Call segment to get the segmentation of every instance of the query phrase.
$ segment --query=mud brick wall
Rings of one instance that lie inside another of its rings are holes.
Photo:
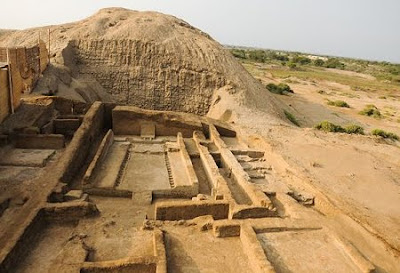
[[[7,48],[0,48],[0,62],[6,63],[7,61]]]
[[[79,129],[77,130],[63,155],[64,160],[63,161],[65,171],[60,179],[63,183],[70,184],[77,173],[84,164],[92,148],[93,150],[98,148],[93,146],[96,144],[96,139],[101,135],[104,128],[104,105],[99,102],[95,102],[86,114]]]
[[[176,53],[168,52],[163,46],[134,40],[77,40],[71,42],[70,47],[76,59],[77,69],[80,75],[87,75],[94,76],[99,83],[108,91],[119,104],[127,104],[147,109],[181,111],[203,115],[207,113],[210,106],[212,94],[217,89],[225,85],[225,79],[216,72],[198,68],[184,60],[176,60]]]
[[[196,116],[190,114],[174,112],[168,112],[150,111],[131,106],[117,106],[112,111],[112,116],[113,130],[116,135],[140,135],[141,125],[144,122],[156,122],[156,135],[160,136],[177,135],[179,131],[185,137],[191,137],[196,130],[201,131],[202,129],[202,124],[200,119]]]
[[[40,68],[40,72],[43,73],[45,69],[46,69],[49,62],[49,56],[47,48],[46,49],[46,45],[41,39],[39,42],[39,54],[40,62],[39,60]]]
[[[10,112],[10,102],[9,96],[8,75],[8,71],[5,69],[0,69],[0,123],[7,117]]]
[[[184,219],[186,220],[195,218],[200,216],[207,215],[212,215],[215,220],[223,219],[227,219],[229,215],[229,209],[230,211],[229,203],[225,201],[174,201],[170,202],[167,201],[156,204],[155,210],[156,220],[179,220]]]
[[[29,48],[22,47],[16,48],[0,48],[0,62],[9,63],[9,72],[11,75],[12,81],[13,105],[15,109],[20,105],[21,93],[30,93],[33,89],[40,76],[47,66],[48,62],[48,53],[44,42],[40,41],[39,45]],[[4,81],[2,77],[0,85],[3,90],[4,87]],[[0,101],[1,107],[5,103],[2,95]],[[0,114],[0,121],[2,121],[2,114]],[[10,112],[9,105],[6,109]],[[1,95],[4,91],[0,91]],[[7,50],[8,52],[8,59],[7,56]]]

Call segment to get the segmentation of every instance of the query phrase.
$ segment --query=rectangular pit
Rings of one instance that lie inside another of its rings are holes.
[[[250,267],[248,258],[242,245],[239,237],[221,238],[215,238],[211,231],[203,232],[199,232],[195,227],[179,228],[168,230],[165,235],[166,249],[167,250],[168,272],[181,273],[207,272],[244,273],[248,273],[252,272]]]
[[[134,192],[140,192],[156,190],[166,190],[171,188],[169,174],[167,169],[165,155],[163,151],[162,145],[158,144],[151,145],[135,143],[130,152],[130,156],[125,169],[121,182],[117,187],[118,190],[128,190]]]
[[[278,273],[283,273],[296,272],[300,273],[317,272],[333,272],[342,273],[363,272],[354,261],[354,260],[341,243],[325,230],[289,231],[264,233],[256,234],[264,250],[265,254]]]

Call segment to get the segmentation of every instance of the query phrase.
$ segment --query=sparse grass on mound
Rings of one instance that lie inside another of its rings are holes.
[[[399,140],[400,139],[399,136],[393,133],[384,131],[385,130],[379,129],[375,129],[371,131],[371,133],[372,135],[379,136],[386,139],[397,140]]]
[[[315,68],[305,67],[301,70],[288,69],[284,67],[276,67],[272,68],[268,68],[268,72],[270,72],[274,78],[282,78],[295,77],[299,79],[308,81],[312,79],[320,81],[328,81],[350,86],[354,90],[362,90],[375,92],[379,91],[396,92],[398,91],[398,84],[392,83],[388,83],[381,81],[367,79],[355,76],[339,74],[337,73],[325,70],[322,68]]]
[[[338,100],[334,101],[328,100],[327,104],[331,106],[341,107],[346,108],[350,108],[350,105],[346,102],[342,100]]]
[[[345,129],[342,127],[338,125],[336,125],[328,121],[323,121],[318,124],[314,126],[314,128],[325,132],[345,132]]]
[[[381,114],[377,107],[375,105],[369,104],[368,106],[367,104],[363,110],[359,112],[360,115],[371,116],[375,118],[381,118]]]
[[[345,127],[345,132],[349,134],[359,134],[364,135],[364,128],[358,125],[352,124]]]
[[[273,83],[270,83],[266,85],[266,87],[270,92],[275,94],[284,95],[288,93],[294,93],[292,89],[291,89],[289,85],[282,83],[281,83],[277,85]]]
[[[284,109],[284,113],[286,117],[290,122],[299,127],[300,127],[300,125],[298,121],[294,115],[289,112],[285,110]]]
[[[315,129],[320,130],[326,132],[340,133],[355,134],[359,134],[364,135],[364,128],[358,125],[353,124],[349,125],[344,128],[342,126],[334,124],[328,121],[323,121],[315,126],[314,127]]]

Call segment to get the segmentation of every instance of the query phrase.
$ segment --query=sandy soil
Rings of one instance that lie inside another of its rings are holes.
[[[276,126],[270,124],[263,113],[247,109],[235,114],[238,118],[235,122],[242,128],[242,132],[248,135],[255,133],[262,135],[271,152],[284,160],[280,162],[271,162],[277,169],[281,169],[283,176],[288,176],[288,172],[294,172],[296,176],[301,177],[302,184],[311,186],[326,196],[341,210],[349,215],[371,232],[385,241],[395,249],[400,250],[400,237],[398,232],[400,224],[400,172],[398,167],[400,163],[400,143],[371,136],[352,135],[336,133],[324,133],[308,127],[312,127],[323,120],[327,120],[340,125],[358,124],[364,127],[366,133],[375,128],[380,128],[400,135],[400,128],[399,117],[400,105],[397,97],[388,97],[381,99],[383,92],[376,92],[354,91],[348,86],[332,82],[310,80],[306,81],[290,78],[297,83],[288,83],[295,93],[287,96],[276,95],[300,121],[301,126],[307,128],[297,128],[283,124]],[[363,116],[358,113],[367,104],[375,104],[381,111],[383,118],[379,119]],[[352,108],[342,108],[326,105],[327,99],[334,100],[345,100]],[[281,82],[281,79],[275,79],[269,74],[265,72],[264,76],[257,76],[263,83],[274,82]],[[323,95],[317,92],[324,89]],[[391,115],[385,114],[386,108]],[[355,73],[339,72],[351,75]],[[360,77],[357,72],[355,76]]]

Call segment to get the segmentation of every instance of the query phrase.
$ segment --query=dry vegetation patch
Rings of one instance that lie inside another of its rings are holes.
[[[360,115],[371,116],[375,118],[381,118],[381,114],[379,110],[375,105],[369,104],[368,106],[367,104],[363,110],[359,112]]]
[[[399,136],[391,132],[388,132],[381,129],[375,129],[371,131],[371,134],[375,136],[379,136],[386,139],[397,140],[399,140]]]
[[[337,101],[328,100],[327,103],[327,105],[339,107],[346,108],[350,108],[350,105],[346,102],[342,100],[335,100]]]

